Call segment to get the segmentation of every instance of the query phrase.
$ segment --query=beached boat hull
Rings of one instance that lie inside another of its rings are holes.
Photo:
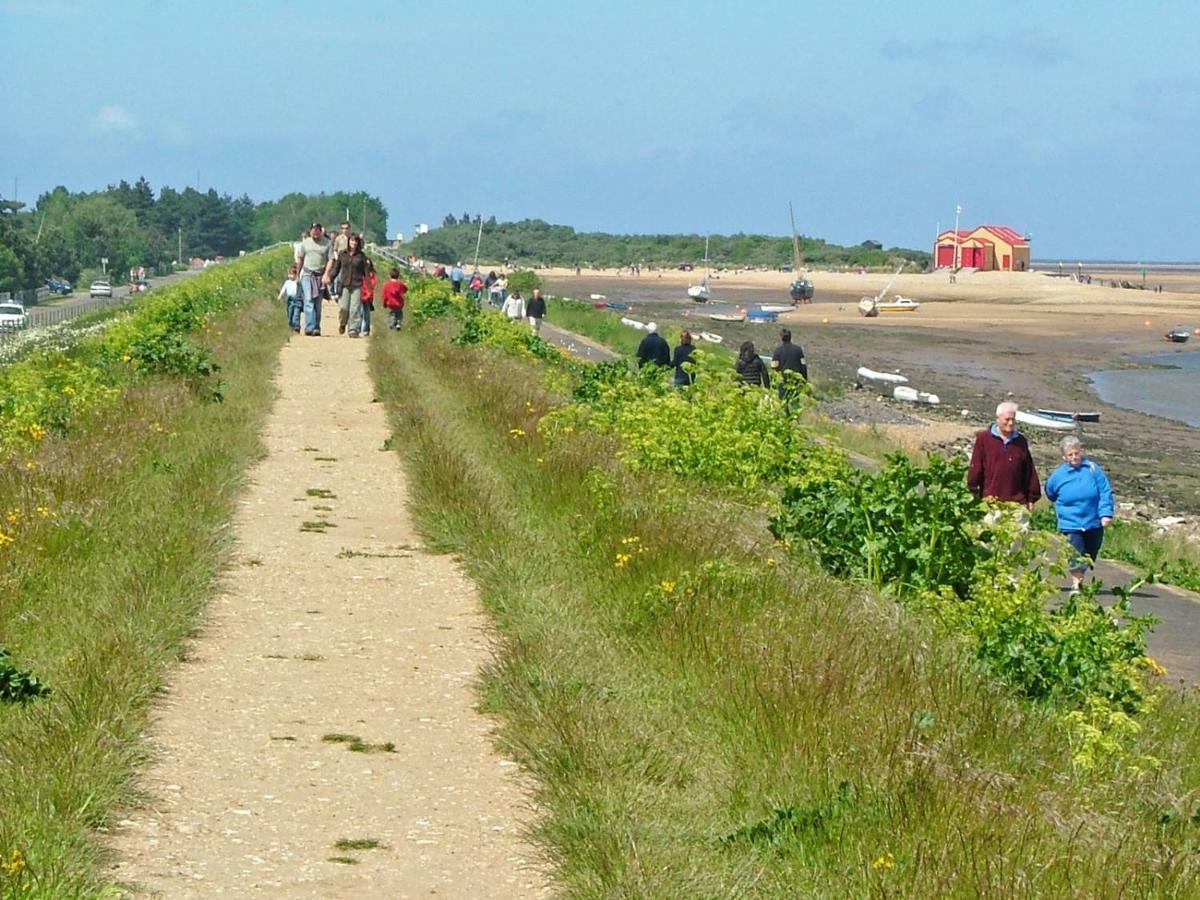
[[[687,290],[687,294],[689,298],[697,302],[707,302],[711,297],[710,291],[706,284],[689,286]]]
[[[737,323],[746,321],[746,314],[718,313],[714,313],[709,315],[710,320],[731,323]]]
[[[778,319],[777,313],[760,310],[749,310],[746,314],[745,320],[749,323],[756,323],[760,324],[767,323],[775,323]]]
[[[779,314],[793,311],[796,307],[795,304],[760,304],[757,308],[763,312]]]
[[[1016,413],[1016,419],[1018,423],[1032,427],[1036,427],[1054,430],[1073,430],[1077,423],[1073,420],[1065,420],[1053,418],[1035,413],[1029,413],[1019,409]]]
[[[927,392],[917,390],[911,387],[901,385],[894,388],[893,395],[894,399],[910,402],[922,403],[932,405],[940,405],[940,399],[938,395]]]
[[[723,337],[717,334],[703,331],[698,334],[701,339],[711,343],[718,344],[723,343]]]
[[[908,378],[899,374],[879,372],[865,367],[859,367],[856,373],[859,378],[872,381],[876,381],[894,384],[907,384]]]
[[[1190,339],[1191,335],[1189,331],[1181,329],[1175,329],[1164,335],[1164,339],[1170,342],[1177,343],[1185,343]]]
[[[1097,411],[1081,412],[1076,411],[1056,410],[1039,408],[1034,411],[1039,415],[1049,418],[1066,422],[1100,422],[1101,413]]]

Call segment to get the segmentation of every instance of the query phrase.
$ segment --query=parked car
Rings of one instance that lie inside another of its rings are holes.
[[[694,270],[694,265],[690,262],[684,262],[679,264],[677,268],[681,271],[690,272]]]
[[[56,277],[51,277],[47,282],[47,287],[53,294],[67,295],[71,293],[73,289],[71,284],[63,279]]]
[[[105,279],[102,279],[92,282],[89,293],[91,298],[102,297],[113,297],[113,291],[111,282]]]
[[[8,332],[20,330],[26,328],[29,324],[27,312],[22,304],[15,302],[2,302],[0,306],[0,331]]]

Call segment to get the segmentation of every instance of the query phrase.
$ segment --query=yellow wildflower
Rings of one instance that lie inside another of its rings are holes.
[[[621,568],[626,566],[632,558],[631,554],[622,553],[618,553],[615,558],[614,567]]]
[[[49,517],[50,511],[48,507],[44,506],[39,506],[35,508],[37,512],[43,519]]]
[[[44,428],[39,423],[33,423],[28,426],[28,431],[32,439],[36,441],[41,440],[46,433]]]
[[[30,460],[25,463],[25,468],[30,471],[36,470],[38,468],[38,464],[35,460]]]
[[[777,562],[772,556],[766,559],[766,564],[770,567],[776,566]]]
[[[526,433],[525,430],[518,427],[514,427],[509,429],[509,434],[514,437],[520,437],[525,436]]]
[[[876,870],[888,870],[893,868],[895,864],[895,859],[893,854],[889,852],[875,860],[872,864],[872,868]]]
[[[19,849],[14,849],[11,854],[8,860],[0,863],[0,867],[10,876],[20,874],[26,867],[26,863],[22,853]]]
[[[10,535],[1,530],[0,531],[0,546],[3,546],[11,542],[15,539]]]
[[[1144,666],[1154,675],[1160,677],[1164,677],[1168,674],[1168,670],[1151,657],[1145,655],[1144,660]]]
[[[670,594],[674,592],[676,587],[676,582],[668,580],[664,580],[660,582],[660,587],[664,593]]]

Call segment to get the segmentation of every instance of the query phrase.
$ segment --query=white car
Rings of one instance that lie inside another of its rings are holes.
[[[16,331],[28,327],[28,316],[23,305],[16,302],[2,302],[0,306],[0,331]]]
[[[101,297],[107,297],[111,298],[113,295],[113,291],[110,281],[101,279],[91,283],[90,290],[90,298]]]

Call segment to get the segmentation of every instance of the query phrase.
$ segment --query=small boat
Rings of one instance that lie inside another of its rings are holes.
[[[626,317],[621,317],[621,323],[638,330],[645,330],[646,326],[646,323],[639,320]]]
[[[603,308],[616,311],[624,311],[629,309],[629,305],[618,301],[606,301]]]
[[[911,387],[900,385],[893,389],[893,397],[898,400],[936,405],[940,404],[940,399],[938,395],[927,392],[917,390]]]
[[[876,308],[879,313],[908,312],[914,312],[919,308],[920,302],[912,298],[902,296],[898,294],[890,301],[876,301]]]
[[[789,288],[789,295],[795,304],[811,302],[814,295],[814,289],[812,283],[808,279],[798,278],[793,280]]]
[[[723,337],[717,334],[705,331],[701,331],[698,335],[701,339],[711,343],[718,344],[723,343]]]
[[[793,303],[787,304],[759,304],[757,309],[765,312],[779,314],[793,311],[797,305]]]
[[[708,317],[714,321],[733,323],[743,322],[746,321],[747,315],[745,310],[710,313]]]
[[[1054,430],[1070,430],[1076,428],[1076,423],[1074,419],[1066,420],[1054,418],[1036,413],[1029,413],[1019,409],[1016,413],[1016,419],[1019,423],[1030,426]]]
[[[1101,413],[1097,411],[1077,412],[1039,408],[1035,410],[1037,414],[1045,417],[1065,422],[1100,422]]]
[[[1186,326],[1178,325],[1164,335],[1164,340],[1175,343],[1186,343],[1192,335],[1192,329]]]
[[[856,373],[859,378],[874,381],[878,381],[896,384],[907,384],[908,378],[902,375],[898,374],[880,372],[864,367],[859,367]]]
[[[589,299],[593,301],[603,301],[607,300],[606,295],[597,293],[590,294]]]
[[[749,323],[775,323],[778,319],[778,314],[775,312],[760,309],[748,309],[745,315],[745,320]]]
[[[873,297],[862,297],[858,304],[858,309],[861,316],[866,317],[877,317],[879,313],[877,303],[877,299]]]
[[[706,280],[697,285],[692,285],[688,287],[687,292],[688,297],[697,302],[706,302],[712,298]]]

